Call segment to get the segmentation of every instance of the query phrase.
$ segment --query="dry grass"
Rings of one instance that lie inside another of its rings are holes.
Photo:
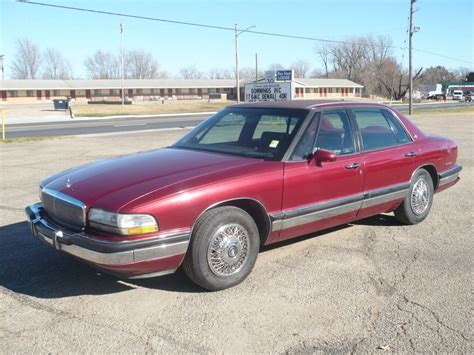
[[[161,102],[145,103],[136,103],[124,106],[118,105],[94,104],[90,105],[86,104],[73,104],[72,108],[75,116],[80,117],[98,117],[122,115],[146,115],[163,114],[204,112],[217,111],[233,102],[228,101],[214,102],[198,101],[200,102],[179,102],[175,103],[165,102],[163,105]]]
[[[469,105],[471,106],[461,107],[445,108],[429,109],[417,108],[415,107],[413,111],[413,115],[427,114],[434,115],[457,115],[462,114],[464,115],[469,113],[474,114],[474,105]],[[402,110],[403,114],[404,112],[406,115],[408,110]]]
[[[2,142],[7,144],[14,143],[19,143],[32,142],[48,140],[54,140],[63,139],[67,137],[61,136],[42,136],[40,137],[26,137],[12,138],[8,138]]]

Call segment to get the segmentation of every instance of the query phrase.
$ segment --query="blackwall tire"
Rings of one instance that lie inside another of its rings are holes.
[[[260,240],[258,229],[252,217],[246,212],[236,207],[226,206],[213,209],[205,213],[196,223],[188,250],[183,264],[183,268],[188,277],[196,284],[210,291],[222,290],[239,284],[250,274],[255,264],[259,250]]]
[[[433,202],[434,190],[433,181],[430,174],[424,169],[420,169],[413,176],[408,194],[402,203],[394,212],[396,218],[403,224],[412,225],[422,222],[428,215]]]

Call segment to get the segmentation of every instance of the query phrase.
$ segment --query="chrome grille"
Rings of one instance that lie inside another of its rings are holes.
[[[63,224],[74,229],[81,229],[85,227],[86,223],[86,205],[82,202],[67,195],[44,187],[41,193],[41,199],[45,210],[51,218],[60,224]]]

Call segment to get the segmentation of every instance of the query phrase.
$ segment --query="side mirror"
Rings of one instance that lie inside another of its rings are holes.
[[[315,153],[312,156],[309,162],[310,165],[315,165],[320,166],[324,162],[333,162],[337,160],[337,155],[333,151],[322,149],[317,149]]]

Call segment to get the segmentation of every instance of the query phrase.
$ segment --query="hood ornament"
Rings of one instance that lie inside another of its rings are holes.
[[[70,178],[67,178],[66,181],[66,188],[69,188],[67,189],[71,188],[72,184]]]

